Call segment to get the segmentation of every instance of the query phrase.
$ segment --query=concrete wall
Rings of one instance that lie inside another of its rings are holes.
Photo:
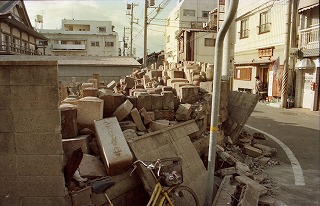
[[[132,73],[134,69],[138,69],[139,67],[133,68],[135,67],[128,67],[118,66],[114,67],[94,66],[70,65],[59,65],[59,70],[58,75],[60,80],[67,82],[71,82],[72,81],[72,77],[76,77],[76,81],[79,82],[87,82],[88,79],[92,79],[93,74],[99,74],[100,76],[100,81],[105,81],[107,84],[113,80],[117,82],[119,81],[121,77],[123,77]]]
[[[46,205],[64,205],[64,195],[63,158],[60,128],[60,117],[58,109],[58,86],[57,65],[57,61],[0,61],[0,167],[0,205],[3,206],[21,205],[25,206]]]

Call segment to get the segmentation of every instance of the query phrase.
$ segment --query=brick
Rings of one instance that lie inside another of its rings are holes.
[[[151,122],[152,120],[152,118],[150,117],[145,109],[146,108],[143,108],[139,110],[139,112],[142,118],[143,118],[143,122],[145,125]]]
[[[46,154],[50,155],[59,154],[61,155],[63,152],[62,147],[61,134],[57,133],[15,133],[14,137],[15,141],[16,150],[17,154]],[[25,143],[28,142],[28,144]]]
[[[199,99],[198,91],[198,87],[194,86],[184,86],[179,88],[179,98],[181,103],[194,103],[198,101]]]
[[[101,120],[95,121],[96,133],[96,138],[97,138],[101,156],[104,162],[108,175],[115,175],[121,173],[131,165],[133,157],[122,132],[119,123],[115,117],[111,117]]]
[[[77,122],[83,124],[94,124],[92,123],[96,120],[99,120],[103,118],[103,115],[104,101],[99,98],[95,97],[85,97],[78,100],[77,111]]]
[[[160,130],[169,126],[169,121],[165,121],[158,120],[150,122],[149,127],[151,129],[154,131],[156,131]]]
[[[123,121],[119,122],[119,124],[121,128],[122,131],[126,130],[131,129],[136,131],[137,130],[137,126],[134,122],[130,121]]]
[[[137,109],[139,110],[143,108],[144,108],[148,111],[151,111],[152,109],[152,103],[151,96],[146,92],[142,92],[144,93],[140,92],[142,93],[137,94],[138,99],[137,100]]]
[[[1,155],[0,158],[0,164],[2,168],[0,170],[0,176],[15,175],[17,175],[17,171],[16,164],[17,164],[16,157],[15,155]]]
[[[262,155],[262,150],[259,149],[251,146],[249,145],[244,145],[244,153],[252,157],[260,157],[258,156]]]
[[[11,101],[12,103],[11,98],[12,100],[11,93],[11,87],[9,86],[0,86],[0,110],[10,110],[11,108]]]
[[[135,109],[132,109],[131,114],[132,118],[137,126],[138,130],[141,131],[146,131],[146,129],[142,121],[139,111],[138,112],[137,108],[133,108]]]
[[[76,137],[78,132],[77,121],[77,113],[76,106],[71,104],[63,104],[59,106],[59,107],[61,118],[61,134],[63,139],[72,138]]]
[[[165,110],[173,110],[174,108],[174,98],[175,98],[173,93],[169,91],[164,91],[162,92],[163,100],[162,109]]]
[[[19,184],[20,185],[16,188],[21,196],[27,196],[46,197],[59,196],[61,197],[65,195],[65,184],[63,175],[59,176],[18,176],[17,179]]]
[[[62,155],[17,155],[16,157],[18,174],[21,176],[57,176],[62,175],[62,173],[61,169],[63,166],[63,159]]]
[[[153,111],[158,109],[159,110],[160,108],[160,111],[163,107],[163,96],[158,94],[152,94],[151,97],[151,102],[152,102],[151,106],[151,110]]]
[[[88,154],[90,153],[90,149],[89,145],[90,139],[91,138],[90,135],[82,135],[75,138],[67,139],[63,139],[62,141],[62,145],[64,152],[67,156],[68,157],[70,157],[73,151],[79,148],[81,148],[83,153]]]
[[[112,115],[113,117],[114,115],[117,119],[119,121],[123,120],[125,117],[129,115],[131,110],[132,110],[133,106],[133,104],[128,100],[127,100],[121,105],[120,105]]]
[[[176,119],[175,118],[174,110],[156,110],[154,111],[155,115],[155,120],[165,119],[168,120],[172,121]]]
[[[83,154],[83,157],[79,166],[79,170],[81,177],[93,178],[98,177],[102,177],[107,175],[106,172],[105,168],[102,163],[97,157],[87,154]]]
[[[0,143],[1,147],[0,154],[14,154],[16,150],[15,147],[15,141],[14,134],[12,133],[1,133],[0,131]]]
[[[13,115],[14,119],[13,121],[13,125],[15,129],[15,132],[55,132],[60,131],[60,115],[57,106],[57,110],[13,110]],[[0,124],[0,130],[3,125],[3,124]],[[8,117],[7,122],[11,121]],[[1,110],[0,113],[1,115]]]
[[[180,104],[176,112],[175,116],[177,121],[186,121],[190,119],[190,117],[192,110],[191,104]]]
[[[14,127],[13,126],[13,118],[12,111],[10,110],[0,110],[0,132],[13,132]]]

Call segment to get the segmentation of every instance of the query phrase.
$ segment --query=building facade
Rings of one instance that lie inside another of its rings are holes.
[[[267,0],[255,2],[250,2],[242,0],[239,4],[236,20],[236,34],[234,70],[233,90],[238,91],[244,91],[254,93],[256,93],[255,84],[255,77],[259,76],[263,86],[263,90],[261,94],[265,99],[268,95],[268,100],[278,103],[280,102],[282,83],[283,66],[285,58],[286,38],[286,17],[288,13],[287,8],[288,3],[286,0],[276,1]],[[293,96],[294,92],[293,87],[288,86],[288,94]],[[291,80],[292,74],[289,78]]]
[[[45,50],[47,55],[60,56],[119,56],[119,38],[117,32],[114,31],[114,27],[111,21],[104,21],[82,20],[70,20],[62,19],[62,26],[60,30],[49,30],[47,29],[39,31],[50,40],[48,40],[48,45]],[[41,44],[38,46],[42,46]]]
[[[165,56],[166,61],[171,62],[177,63],[184,60],[193,61],[197,61],[197,56],[189,52],[193,49],[198,48],[197,52],[206,53],[202,49],[206,50],[205,39],[209,39],[207,41],[209,45],[213,45],[212,44],[214,37],[212,32],[208,31],[205,35],[203,34],[196,34],[195,29],[199,29],[200,26],[202,31],[209,19],[209,12],[213,10],[217,5],[216,1],[204,0],[180,0],[175,8],[171,12],[168,17],[166,23],[165,37],[166,37],[164,50]],[[212,56],[215,49],[212,49]],[[193,30],[192,32],[187,30],[189,29]],[[195,35],[200,35],[196,38]],[[204,58],[203,61],[207,61]],[[189,50],[187,49],[189,46]]]
[[[319,110],[319,72],[320,70],[319,59],[319,0],[305,0],[299,2],[298,10],[299,14],[299,28],[298,32],[299,38],[298,45],[300,53],[299,58],[295,66],[296,70],[296,94],[295,98],[296,106],[297,107],[307,108],[313,111]]]
[[[0,55],[13,55],[17,54],[30,55],[39,55],[43,54],[43,50],[38,49],[37,45],[37,41],[41,42],[46,41],[46,37],[43,36],[33,29],[29,18],[23,1],[16,0],[18,1],[0,1]]]

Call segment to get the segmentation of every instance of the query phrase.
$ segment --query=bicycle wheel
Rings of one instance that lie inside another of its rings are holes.
[[[172,202],[174,206],[199,206],[199,201],[194,191],[190,188],[186,186],[182,186],[180,185],[175,187],[169,191],[168,195]],[[163,205],[167,206],[169,204],[165,198]]]

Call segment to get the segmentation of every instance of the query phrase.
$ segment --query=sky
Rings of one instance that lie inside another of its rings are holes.
[[[126,27],[126,37],[130,37],[130,16],[126,15],[127,10],[126,3],[130,4],[133,3],[138,5],[134,7],[134,19],[137,24],[133,24],[133,48],[136,48],[136,55],[139,57],[143,57],[143,35],[144,13],[144,8],[145,0],[86,0],[88,1],[80,0],[59,0],[55,1],[47,0],[25,0],[24,2],[31,22],[34,27],[36,26],[35,21],[36,15],[43,15],[43,29],[61,29],[61,19],[88,20],[111,21],[115,27],[115,31],[118,33],[119,41],[122,41],[124,32],[124,27]],[[158,52],[164,48],[164,42],[165,20],[168,16],[170,12],[177,4],[177,0],[168,0],[169,2],[158,14],[148,27],[148,53]],[[154,8],[148,8],[148,16],[153,17],[155,13]],[[155,0],[155,5],[163,4],[166,0]],[[130,41],[128,38],[127,40],[128,44]]]

